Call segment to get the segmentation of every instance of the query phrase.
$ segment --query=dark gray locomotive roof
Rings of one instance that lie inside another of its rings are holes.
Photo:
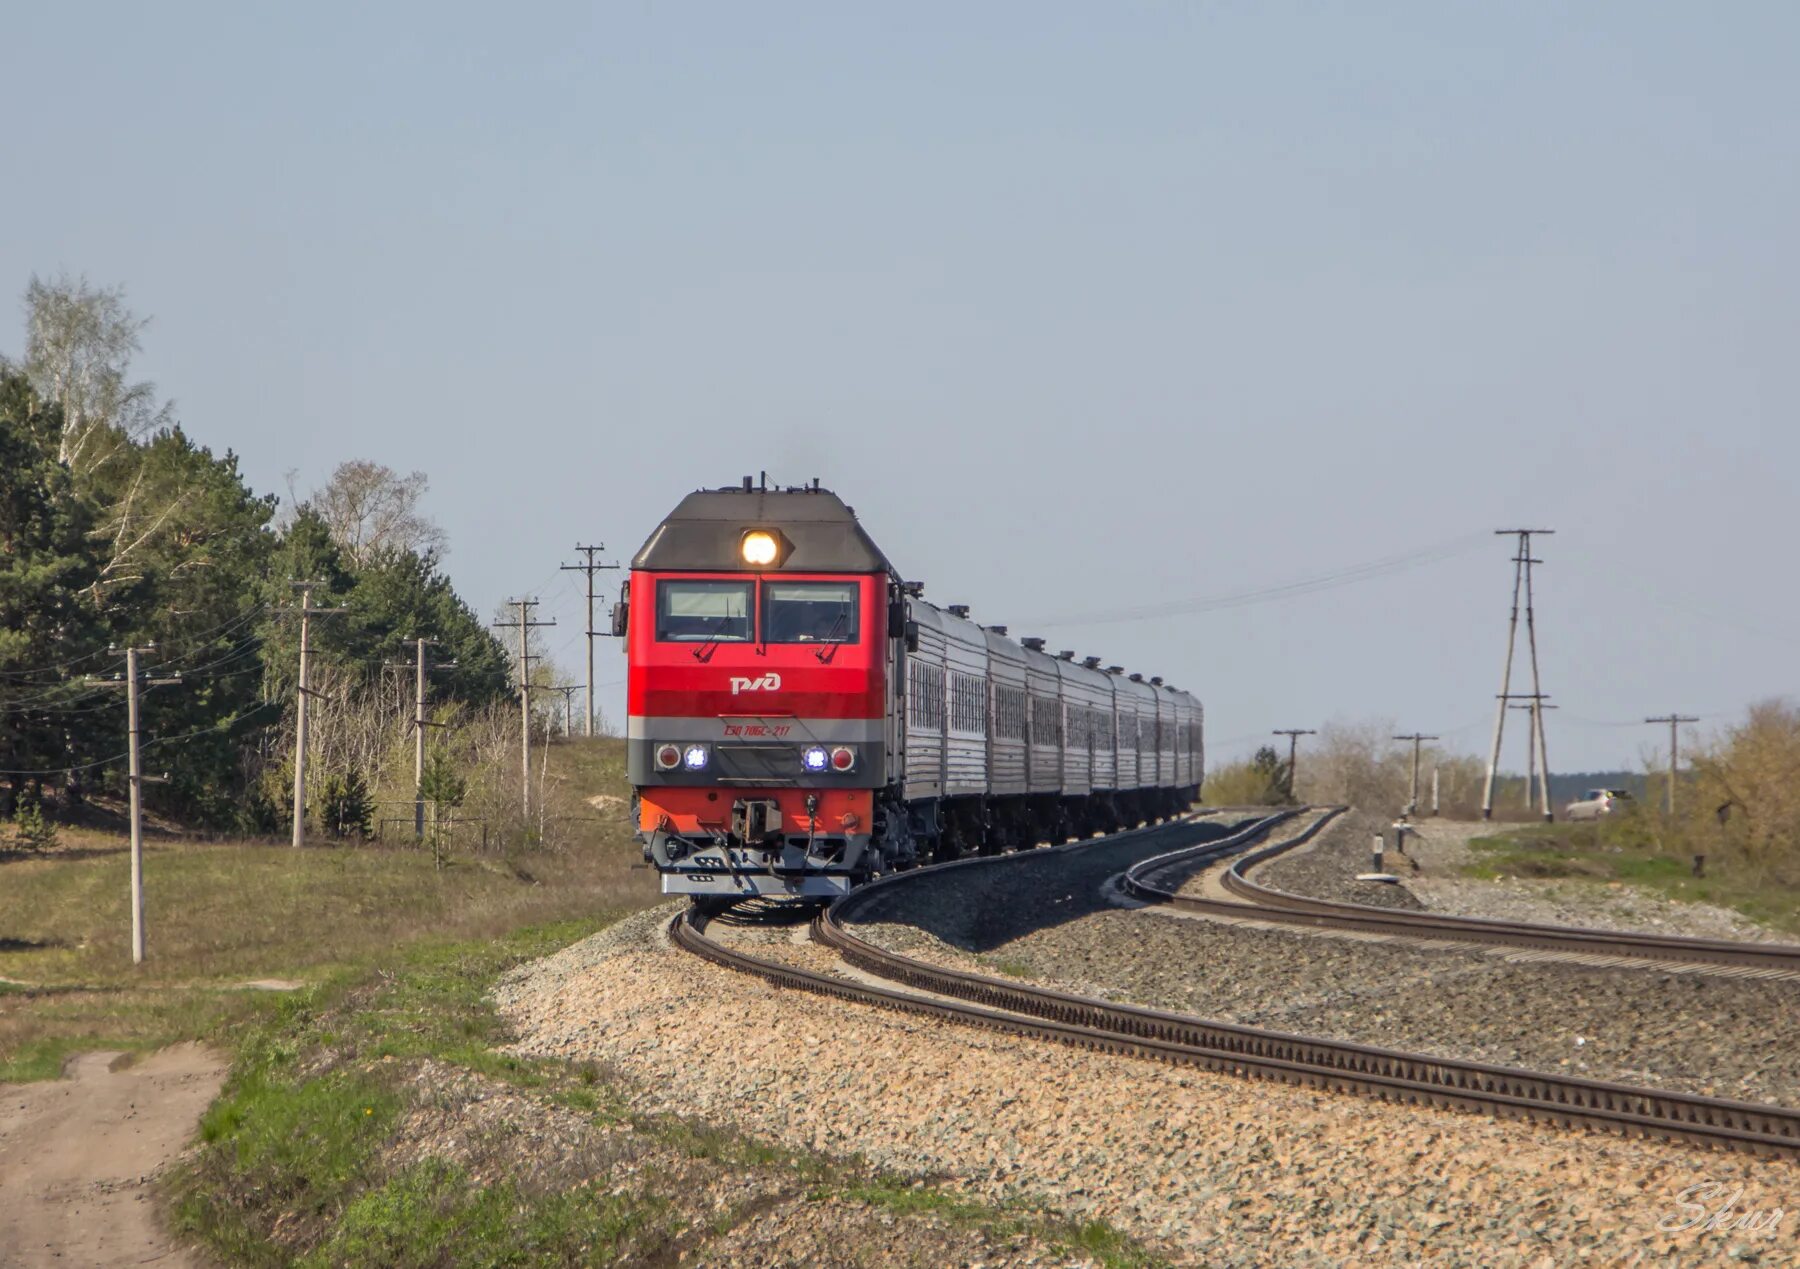
[[[632,569],[680,571],[727,571],[744,569],[739,547],[744,531],[757,528],[778,529],[793,545],[781,571],[810,572],[892,573],[888,560],[858,522],[852,510],[832,491],[810,486],[777,490],[729,488],[690,493],[652,533],[631,561]]]

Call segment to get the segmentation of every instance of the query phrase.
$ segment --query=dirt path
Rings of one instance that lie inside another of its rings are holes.
[[[179,1153],[223,1082],[226,1059],[193,1043],[163,1050],[116,1071],[111,1068],[119,1053],[87,1053],[73,1061],[67,1079],[20,1085],[0,1085],[0,1269],[154,1264],[160,1269],[196,1269],[205,1262],[174,1247],[160,1228],[147,1184],[151,1175]]]

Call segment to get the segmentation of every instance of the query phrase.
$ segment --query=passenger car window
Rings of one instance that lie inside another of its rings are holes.
[[[769,643],[850,643],[856,641],[859,631],[858,585],[853,582],[783,582],[765,581],[763,588],[763,641]]]
[[[698,642],[714,641],[748,641],[751,637],[751,582],[670,580],[657,582],[657,607],[656,638],[660,641]]]

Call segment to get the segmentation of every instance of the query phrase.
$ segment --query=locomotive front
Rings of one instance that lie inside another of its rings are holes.
[[[724,896],[829,896],[845,892],[863,871],[889,759],[889,611],[893,593],[888,563],[840,499],[816,485],[782,490],[756,489],[747,479],[742,486],[692,493],[659,525],[632,561],[625,609],[614,618],[625,634],[628,657],[628,767],[645,855],[662,872],[664,893]]]

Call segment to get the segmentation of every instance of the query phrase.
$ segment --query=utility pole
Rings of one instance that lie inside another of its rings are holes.
[[[424,772],[427,728],[446,725],[431,721],[426,714],[427,675],[430,671],[454,669],[458,663],[453,660],[432,665],[427,662],[426,647],[441,646],[438,641],[415,636],[415,659],[411,662],[388,662],[385,667],[391,669],[413,669],[415,682],[415,710],[413,720],[415,735],[415,837],[420,840],[424,838],[425,818],[425,800],[422,790]]]
[[[1420,792],[1420,768],[1422,743],[1426,741],[1436,741],[1439,736],[1416,733],[1408,735],[1400,735],[1392,738],[1397,741],[1411,741],[1413,748],[1411,775],[1411,790],[1408,813],[1415,812],[1418,808]]]
[[[1547,797],[1548,772],[1541,769],[1540,752],[1536,730],[1529,738],[1528,773],[1524,791],[1524,807],[1529,813],[1540,798],[1537,789],[1545,790],[1543,796]],[[1508,699],[1507,709],[1531,712],[1535,719],[1541,711],[1554,709],[1559,707],[1547,703],[1548,697],[1536,697],[1529,694],[1515,694]]]
[[[1505,718],[1509,702],[1515,699],[1527,699],[1533,702],[1528,743],[1532,751],[1532,764],[1541,764],[1542,813],[1546,821],[1553,819],[1548,790],[1548,770],[1542,711],[1538,704],[1545,698],[1542,692],[1535,628],[1532,567],[1544,561],[1531,557],[1531,537],[1554,534],[1551,529],[1509,529],[1494,531],[1498,536],[1514,536],[1518,539],[1511,610],[1493,743],[1484,784],[1482,807],[1482,819],[1491,819],[1493,787],[1500,756]],[[1517,633],[1521,592],[1524,599],[1532,688],[1531,694],[1513,694],[1510,683]]]
[[[493,622],[495,628],[517,628],[519,632],[518,660],[519,688],[521,711],[521,747],[522,769],[521,802],[522,815],[528,819],[530,807],[530,767],[529,744],[531,686],[529,676],[530,661],[540,659],[528,652],[529,631],[534,628],[554,626],[556,621],[536,621],[531,618],[530,609],[538,605],[539,601],[527,597],[507,602],[517,607],[519,615],[517,621]]]
[[[1297,742],[1299,737],[1317,735],[1316,729],[1274,729],[1271,734],[1288,737],[1290,746],[1288,769],[1289,781],[1289,796],[1291,801],[1297,802]]]
[[[594,628],[594,580],[596,572],[618,569],[618,564],[595,564],[595,553],[606,550],[604,544],[591,545],[577,545],[574,549],[585,554],[585,563],[559,566],[562,571],[582,571],[586,576],[587,617],[586,622],[587,655],[586,676],[586,720],[584,734],[591,739],[595,733],[594,672],[594,640],[598,632]]]
[[[286,610],[298,614],[301,622],[296,714],[296,740],[294,773],[292,844],[296,849],[304,845],[305,801],[305,772],[307,749],[308,697],[317,694],[309,687],[310,617],[317,615],[335,615],[347,612],[346,608],[313,608],[310,602],[311,592],[325,584],[317,581],[294,581],[289,584],[301,594],[299,608]]]
[[[1700,720],[1694,716],[1684,716],[1672,712],[1670,715],[1646,718],[1645,724],[1657,724],[1668,723],[1670,731],[1670,752],[1665,806],[1666,812],[1670,817],[1674,815],[1678,764],[1678,725],[1685,723],[1694,723]]]
[[[140,646],[126,648],[126,673],[123,683],[127,696],[130,864],[131,928],[132,959],[134,964],[141,964],[146,956],[144,911],[141,786],[147,779],[141,772],[141,736],[139,701],[141,687],[180,684],[180,676],[145,680],[140,675],[139,658],[141,653],[154,652],[156,644]],[[93,680],[108,686],[117,686],[116,681]]]
[[[563,693],[565,704],[564,718],[565,726],[565,735],[572,738],[575,734],[573,726],[572,705],[572,697],[575,692],[581,690],[580,685],[550,685],[544,690]]]

